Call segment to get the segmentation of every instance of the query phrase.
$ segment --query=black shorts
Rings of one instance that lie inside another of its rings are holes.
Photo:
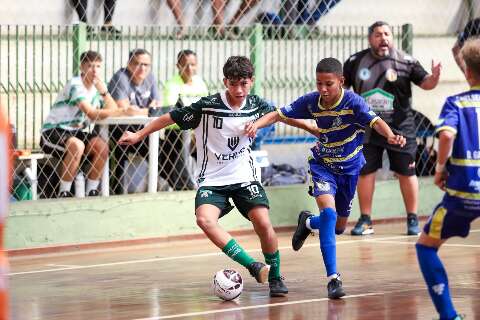
[[[229,199],[231,198],[237,208],[244,217],[248,219],[248,214],[250,210],[257,206],[263,206],[269,209],[269,202],[265,190],[259,182],[253,181],[254,182],[241,183],[223,186],[203,186],[198,189],[195,200],[195,209],[204,204],[210,204],[218,207],[221,211],[221,217],[229,212],[232,208]]]
[[[92,133],[88,133],[81,130],[67,130],[59,128],[54,128],[42,132],[40,141],[40,145],[43,151],[47,154],[51,154],[56,157],[62,159],[65,151],[65,144],[69,138],[74,137],[82,141],[86,145],[92,139],[99,135]]]
[[[411,176],[415,175],[415,159],[414,155],[407,151],[401,152],[396,150],[392,150],[383,146],[372,144],[364,144],[363,151],[366,162],[359,175],[364,175],[372,173],[383,167],[382,164],[383,153],[386,148],[390,164],[390,170],[400,175],[407,176]],[[412,145],[406,146],[406,150],[412,150]]]

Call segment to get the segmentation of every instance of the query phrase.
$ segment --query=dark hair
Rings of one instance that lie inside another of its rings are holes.
[[[82,64],[86,63],[99,61],[100,62],[102,61],[102,57],[99,52],[89,50],[84,52],[80,55],[80,63]]]
[[[141,48],[137,48],[132,50],[129,52],[128,60],[129,62],[131,61],[133,57],[135,57],[139,55],[143,55],[146,54],[150,56],[152,55],[145,49]]]
[[[343,75],[343,71],[342,64],[339,60],[329,57],[331,58],[325,58],[323,59],[317,64],[316,69],[316,73],[333,73],[337,75],[342,76]]]
[[[391,30],[391,27],[387,22],[383,21],[377,21],[368,27],[368,36],[370,37],[373,33],[377,27],[386,26],[388,26]]]
[[[477,80],[480,80],[480,38],[476,37],[469,40],[467,40],[461,50],[462,57],[466,65],[474,75]]]
[[[177,63],[179,63],[182,58],[187,56],[192,55],[196,56],[196,54],[193,50],[187,49],[183,49],[185,50],[181,50],[177,55]]]
[[[254,68],[251,62],[247,57],[243,56],[232,56],[227,59],[227,61],[223,67],[223,73],[225,78],[230,80],[249,79],[253,78],[254,72]]]

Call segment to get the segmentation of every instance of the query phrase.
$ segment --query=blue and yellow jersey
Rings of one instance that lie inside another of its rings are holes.
[[[362,97],[349,90],[343,90],[339,99],[335,105],[328,109],[322,106],[320,100],[320,94],[316,92],[309,93],[299,98],[292,103],[278,110],[279,114],[284,118],[307,119],[314,119],[318,127],[320,137],[315,146],[311,149],[313,158],[337,174],[358,174],[365,163],[365,160],[362,152],[364,131],[365,126],[372,126],[379,118],[369,107]]]
[[[456,95],[448,97],[442,109],[440,116],[439,123],[436,129],[437,133],[441,131],[446,130],[453,132],[456,136],[454,142],[451,156],[447,165],[448,176],[446,184],[447,193],[451,196],[467,200],[476,200],[480,201],[480,86],[473,88],[469,91]]]

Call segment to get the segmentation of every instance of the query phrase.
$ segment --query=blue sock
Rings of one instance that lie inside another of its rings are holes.
[[[319,229],[320,246],[325,266],[327,273],[327,277],[337,273],[336,260],[336,248],[335,229],[337,214],[335,210],[331,208],[326,208],[322,210],[319,216],[314,216],[310,218],[310,227],[313,229]]]
[[[432,247],[428,247],[417,243],[416,246],[417,256],[422,274],[427,284],[428,290],[432,300],[440,316],[440,320],[454,319],[457,315],[452,302],[449,291],[447,274],[437,253],[437,249]]]

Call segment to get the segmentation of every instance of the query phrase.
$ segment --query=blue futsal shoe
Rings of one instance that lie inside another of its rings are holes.
[[[342,286],[342,281],[338,278],[334,278],[332,279],[331,279],[327,286],[328,296],[329,299],[338,299],[342,297],[346,294]]]
[[[351,231],[351,235],[357,236],[364,235],[369,235],[374,233],[374,228],[373,230],[372,222],[370,216],[366,215],[361,215],[358,220],[355,226]]]
[[[420,235],[419,222],[416,214],[408,214],[407,217],[407,235]]]

